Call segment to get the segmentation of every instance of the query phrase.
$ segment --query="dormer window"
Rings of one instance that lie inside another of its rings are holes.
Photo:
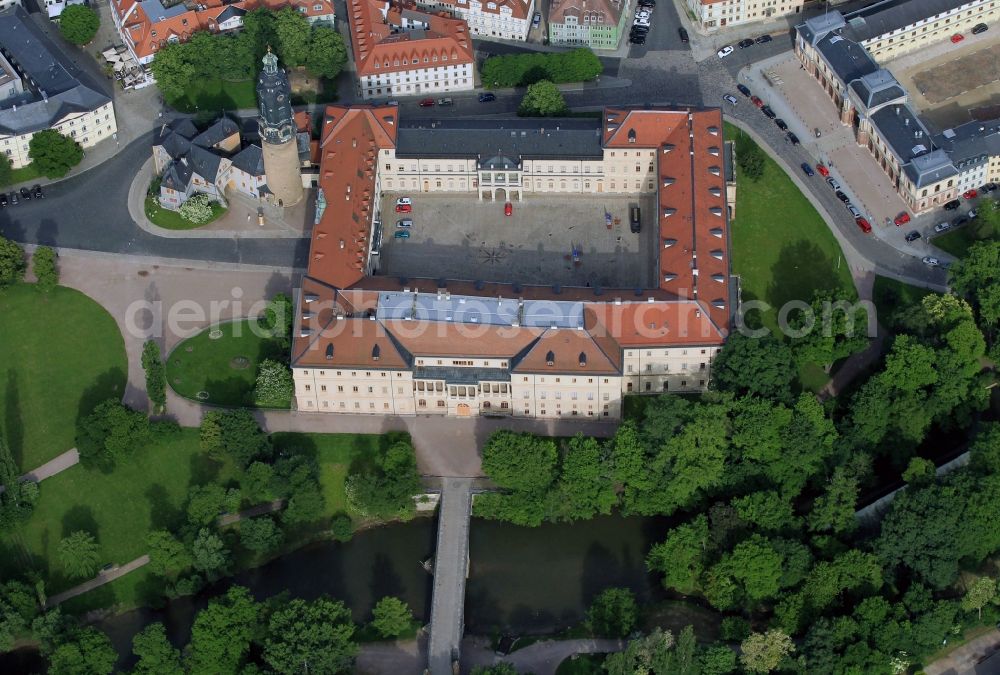
[[[380,347],[376,344],[372,349],[371,355],[373,361],[378,361],[380,358]]]
[[[582,352],[579,355],[579,366],[582,367],[586,367],[587,363],[587,358],[586,353]]]
[[[629,129],[627,137],[628,137],[628,142],[632,144],[636,142],[637,135],[634,129]]]
[[[328,344],[325,351],[325,356],[326,360],[332,360],[334,356],[334,348],[333,344]]]
[[[546,357],[546,362],[547,366],[551,367],[554,366],[554,352],[550,350],[550,351],[547,352]]]

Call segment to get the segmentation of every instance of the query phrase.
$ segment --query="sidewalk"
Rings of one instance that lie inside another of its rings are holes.
[[[106,584],[148,564],[150,560],[149,554],[145,554],[123,565],[115,567],[105,572],[101,572],[94,578],[72,588],[48,598],[46,602],[46,609],[52,608],[70,599]]]
[[[48,462],[20,476],[20,481],[30,481],[38,483],[59,473],[74,466],[79,463],[79,454],[76,447],[59,455]],[[0,485],[0,494],[5,490],[5,486]]]

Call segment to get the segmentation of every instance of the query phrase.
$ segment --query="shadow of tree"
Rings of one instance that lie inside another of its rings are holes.
[[[378,552],[374,557],[371,568],[371,580],[369,586],[373,604],[386,596],[405,597],[405,588],[401,578],[395,567],[392,559],[384,553]]]
[[[96,406],[102,402],[111,398],[120,401],[124,393],[126,381],[126,373],[120,368],[112,368],[98,376],[94,383],[81,394],[78,405],[77,422],[79,427],[79,422],[93,411]]]
[[[839,279],[833,261],[815,244],[806,240],[801,240],[796,242],[784,245],[772,270],[772,280],[767,290],[765,300],[777,310],[790,301],[799,300],[808,303],[812,301],[814,293],[818,290],[833,291],[840,287]]]
[[[153,485],[146,491],[145,495],[150,505],[151,530],[164,529],[175,531],[184,523],[185,515],[182,509],[173,505],[163,485]]]
[[[98,525],[95,517],[92,508],[88,506],[78,505],[70,508],[63,516],[61,520],[62,537],[66,537],[77,531],[84,531],[90,533],[96,537],[98,533]]]
[[[35,467],[23,467],[24,456],[23,439],[23,425],[20,404],[20,395],[17,370],[9,369],[7,373],[4,419],[2,430],[5,432],[7,445],[16,464],[21,474]]]

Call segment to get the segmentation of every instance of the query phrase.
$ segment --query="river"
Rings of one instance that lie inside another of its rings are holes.
[[[655,580],[645,571],[644,558],[651,543],[663,537],[666,527],[662,519],[609,516],[572,524],[550,524],[531,529],[474,518],[470,533],[471,566],[466,595],[466,632],[485,635],[496,631],[524,633],[557,631],[581,620],[592,597],[607,586],[628,586],[644,601],[660,597]],[[163,621],[174,644],[186,644],[195,613],[233,584],[245,585],[260,601],[286,590],[291,596],[310,599],[327,594],[348,604],[357,622],[369,621],[371,608],[384,595],[403,597],[420,620],[429,621],[431,578],[420,563],[433,555],[435,542],[435,519],[419,518],[408,523],[388,525],[360,532],[348,543],[324,542],[301,548],[263,566],[216,583],[195,596],[176,599],[160,609],[144,608],[112,616],[97,625],[110,636],[121,657],[119,667],[132,665],[131,640],[136,633],[151,622]],[[16,654],[0,655],[0,672],[27,672],[29,654],[20,649]],[[14,663],[23,667],[11,671]]]

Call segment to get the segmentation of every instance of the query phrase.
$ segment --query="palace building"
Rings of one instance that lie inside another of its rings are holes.
[[[516,417],[620,419],[624,394],[651,392],[698,392],[708,387],[712,361],[732,328],[738,292],[730,275],[729,224],[726,153],[720,110],[605,110],[601,119],[489,120],[446,119],[432,123],[404,123],[396,106],[329,106],[321,132],[319,189],[307,269],[296,297],[291,360],[298,411],[386,415],[504,415]],[[510,284],[441,279],[405,279],[373,275],[381,241],[380,204],[391,193],[452,192],[459,198],[506,196],[529,201],[533,193],[656,194],[654,257],[658,282],[655,288],[608,289]]]

